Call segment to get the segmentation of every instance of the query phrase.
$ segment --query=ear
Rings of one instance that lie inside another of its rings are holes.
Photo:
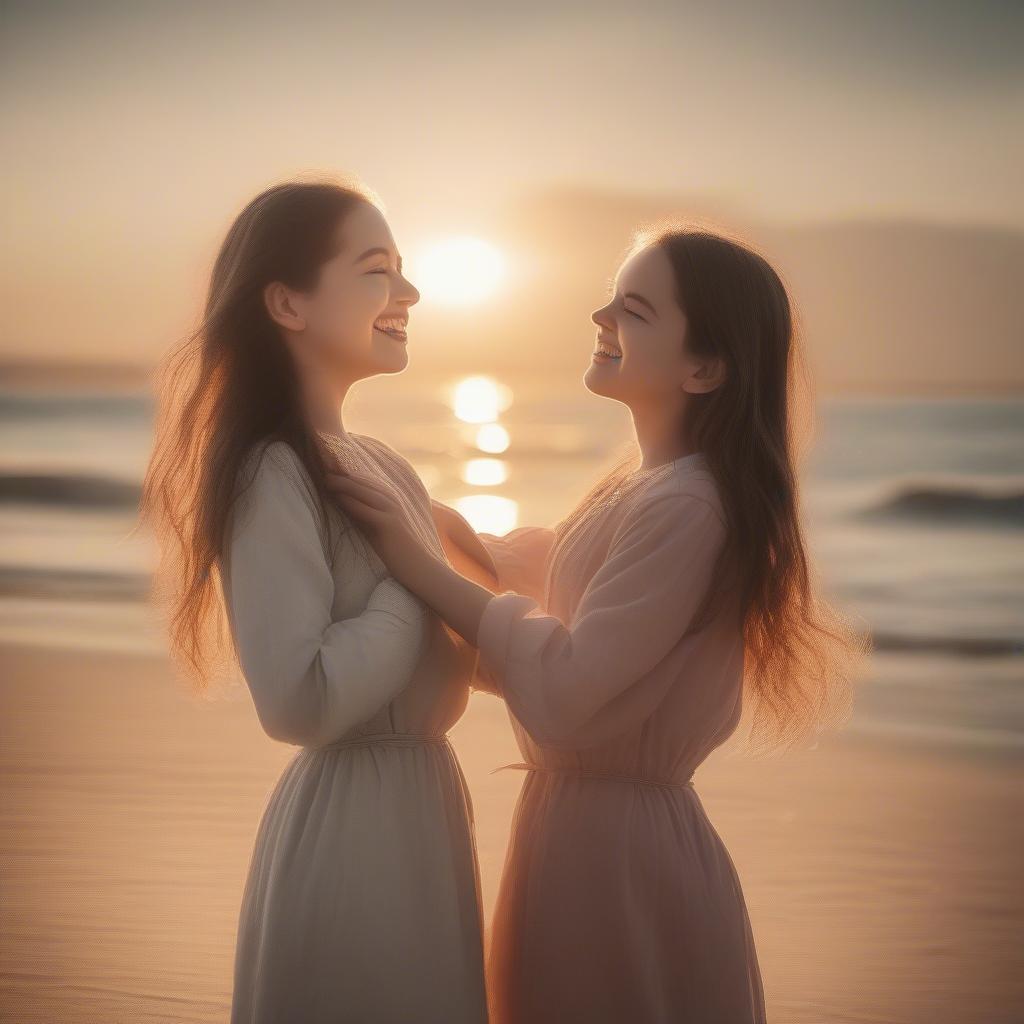
[[[273,321],[280,326],[291,331],[303,331],[306,325],[305,319],[296,311],[291,291],[286,286],[279,282],[272,282],[265,287],[263,293],[263,300],[268,313]]]
[[[726,368],[723,360],[719,358],[713,358],[703,362],[699,366],[683,383],[683,390],[691,394],[704,394],[712,392],[721,386],[726,378]]]

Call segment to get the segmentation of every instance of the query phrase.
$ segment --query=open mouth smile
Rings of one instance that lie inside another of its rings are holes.
[[[373,326],[375,330],[385,334],[394,339],[403,342],[407,341],[407,336],[408,317],[380,317],[375,321]]]
[[[602,340],[598,339],[596,345],[593,355],[593,361],[598,362],[612,361],[621,359],[622,355],[622,351],[609,343]]]

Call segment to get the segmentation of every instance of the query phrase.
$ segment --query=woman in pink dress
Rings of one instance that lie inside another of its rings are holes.
[[[742,244],[707,232],[672,229],[641,238],[618,272],[613,296],[592,318],[599,329],[585,385],[596,393],[627,404],[632,414],[641,461],[611,473],[555,531],[524,529],[479,543],[451,513],[438,510],[449,537],[491,565],[498,595],[465,578],[419,543],[394,502],[370,479],[349,475],[331,481],[340,502],[365,528],[392,573],[479,650],[483,685],[507,701],[528,774],[516,813],[494,921],[489,967],[491,1018],[500,1024],[542,1024],[573,1021],[753,1024],[766,1018],[752,931],[733,863],[705,813],[692,779],[703,760],[735,731],[746,700],[756,739],[784,744],[844,704],[849,634],[813,590],[798,514],[790,416],[794,353],[791,311],[786,291],[767,261]]]

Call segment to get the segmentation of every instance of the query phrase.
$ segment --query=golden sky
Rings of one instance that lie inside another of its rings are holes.
[[[701,4],[505,3],[484,11],[474,4],[174,4],[138,3],[7,3],[3,4],[0,113],[4,142],[4,284],[0,355],[150,360],[187,324],[199,301],[205,269],[230,216],[266,183],[303,171],[344,171],[359,175],[382,196],[403,249],[458,232],[498,238],[517,206],[555,186],[625,196],[692,196],[695,204],[724,202],[751,221],[785,224],[888,219],[1023,230],[1021,119],[1024,6],[994,2]],[[576,258],[569,237],[562,258]]]

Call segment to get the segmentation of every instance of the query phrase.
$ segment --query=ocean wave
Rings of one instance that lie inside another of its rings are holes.
[[[31,566],[0,565],[0,596],[48,600],[144,603],[151,596],[151,577],[148,573]],[[1024,656],[1024,637],[1002,636],[941,635],[892,630],[881,627],[872,631],[871,644],[875,652],[916,655],[935,655],[968,659],[986,659]]]
[[[0,567],[0,596],[42,599],[137,602],[146,600],[150,592],[151,577],[145,573],[137,573],[5,565]]]
[[[1024,638],[916,635],[902,634],[875,629],[871,638],[873,649],[879,652],[895,653],[934,654],[971,658],[1003,657],[1024,655]]]
[[[1024,526],[1024,489],[1004,490],[987,489],[970,485],[942,484],[905,485],[879,503],[863,511],[864,517],[890,519],[900,518],[926,520],[944,524],[958,523],[973,524],[981,523],[1019,527]]]
[[[25,504],[55,506],[67,508],[124,509],[137,507],[141,491],[137,483],[104,476],[83,474],[21,473],[0,473],[0,502],[11,504]]]

